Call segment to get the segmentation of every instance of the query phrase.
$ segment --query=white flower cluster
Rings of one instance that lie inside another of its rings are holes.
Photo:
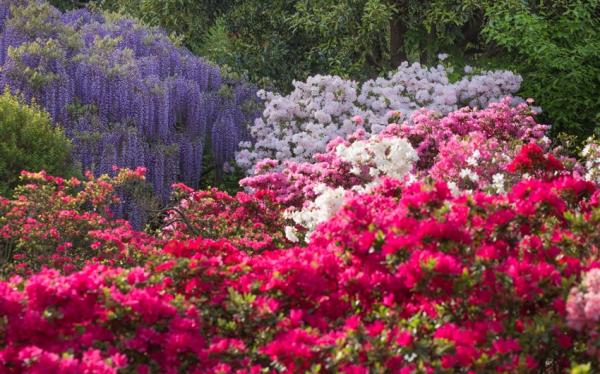
[[[334,189],[323,184],[319,184],[313,189],[317,196],[315,200],[310,202],[302,210],[291,209],[286,212],[286,218],[290,218],[297,224],[307,229],[306,242],[310,240],[310,234],[318,224],[331,218],[343,205],[346,194],[351,192],[366,193],[379,184],[383,176],[401,179],[409,175],[418,159],[418,155],[409,142],[402,138],[392,137],[371,136],[371,138],[354,142],[348,146],[338,145],[335,153],[343,160],[352,165],[351,173],[358,175],[365,175],[362,173],[368,173],[369,178],[365,178],[365,184],[354,186],[350,191],[340,187]],[[285,229],[286,237],[295,243],[298,239],[294,228],[288,226]]]
[[[309,161],[315,153],[324,152],[329,141],[339,136],[344,138],[361,126],[369,133],[376,134],[383,130],[391,118],[395,120],[408,120],[412,112],[423,107],[445,114],[465,105],[483,107],[489,103],[514,93],[520,88],[521,77],[508,71],[486,71],[478,73],[468,73],[457,82],[450,82],[448,75],[449,69],[441,65],[428,68],[417,63],[410,65],[405,62],[395,71],[389,73],[387,77],[367,81],[362,84],[335,76],[312,76],[305,82],[294,82],[295,89],[286,96],[260,90],[259,95],[267,103],[262,117],[257,119],[250,130],[255,142],[242,142],[236,157],[237,164],[250,173],[258,160],[269,158],[280,160]]]
[[[586,173],[585,178],[590,181],[593,181],[600,184],[600,141],[592,136],[591,138],[587,139],[586,144],[581,153],[581,155],[585,164]]]
[[[497,173],[493,175],[493,182],[492,187],[494,188],[497,193],[505,193],[505,178],[504,174],[500,173]]]
[[[306,242],[309,242],[310,234],[315,229],[318,224],[329,219],[340,209],[343,204],[346,191],[344,188],[340,187],[334,189],[323,185],[319,185],[320,193],[315,200],[311,202],[308,206],[301,210],[291,210],[285,213],[286,218],[290,218],[297,224],[306,228],[308,232],[305,238]],[[286,237],[293,242],[298,241],[294,228],[287,226],[285,230]]]
[[[367,169],[370,176],[376,178],[384,175],[390,177],[400,179],[410,172],[414,164],[418,159],[418,155],[409,142],[402,138],[397,137],[380,139],[373,137],[368,140],[354,142],[348,146],[341,144],[337,146],[336,153],[342,160],[349,162],[352,166],[351,172],[356,175],[360,175]]]

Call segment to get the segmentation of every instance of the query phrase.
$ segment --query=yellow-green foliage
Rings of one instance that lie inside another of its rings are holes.
[[[66,175],[71,174],[72,168],[70,155],[71,145],[61,129],[52,125],[49,115],[36,105],[27,105],[22,99],[10,94],[7,89],[0,97],[0,194],[5,195],[17,184],[21,170],[37,171],[45,170],[54,175]]]

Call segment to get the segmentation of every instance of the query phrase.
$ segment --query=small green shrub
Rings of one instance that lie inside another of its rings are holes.
[[[63,176],[70,175],[73,170],[71,162],[71,144],[61,129],[52,125],[49,115],[36,105],[27,105],[24,101],[5,90],[0,97],[0,194],[4,195],[18,184],[20,172],[24,170],[35,171],[45,170],[52,174]]]

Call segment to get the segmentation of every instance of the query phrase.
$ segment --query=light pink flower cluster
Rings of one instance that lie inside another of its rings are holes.
[[[583,277],[581,284],[571,290],[567,303],[567,322],[570,327],[589,337],[588,344],[588,353],[596,358],[600,363],[600,344],[599,340],[600,336],[600,268],[595,268],[587,272]]]
[[[251,174],[255,164],[266,157],[282,161],[308,162],[317,153],[325,152],[327,143],[339,136],[344,138],[360,127],[373,136],[384,130],[390,119],[410,120],[411,114],[424,107],[438,114],[445,115],[463,106],[485,107],[490,103],[517,92],[521,83],[521,77],[508,71],[468,71],[459,81],[451,82],[449,76],[452,68],[440,64],[430,67],[405,62],[387,75],[361,83],[343,79],[337,76],[319,75],[308,78],[306,82],[294,82],[294,89],[288,96],[259,90],[259,95],[266,103],[264,112],[250,128],[254,141],[241,142],[236,158],[237,165]],[[515,97],[516,102],[523,101]]]

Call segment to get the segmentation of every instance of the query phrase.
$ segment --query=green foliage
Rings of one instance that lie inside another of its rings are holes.
[[[554,126],[554,131],[565,131],[583,138],[600,129],[600,2],[596,0],[580,0],[576,1],[559,1],[540,9],[535,10],[516,1],[500,2],[486,10],[489,21],[483,31],[489,42],[496,44],[508,52],[506,65],[522,74],[524,78],[522,94],[534,98],[545,111],[545,119]]]
[[[178,37],[193,51],[198,51],[205,35],[218,16],[233,4],[233,0],[114,0],[98,0],[97,6],[110,11],[123,13],[134,17],[151,26],[159,26]]]
[[[306,34],[310,40],[306,58],[321,66],[330,73],[344,76],[361,77],[376,75],[380,72],[389,68],[390,20],[395,11],[393,4],[385,0],[368,0],[364,1],[350,0],[332,2],[328,0],[300,0],[296,5],[295,13],[290,18],[290,25],[295,30],[300,30]]]
[[[53,174],[64,176],[71,174],[70,151],[71,146],[61,129],[53,126],[48,115],[35,105],[29,106],[25,104],[18,98],[5,91],[0,97],[0,195],[6,196],[7,192],[17,185],[21,170],[38,171],[43,169]]]
[[[215,56],[208,57],[218,63],[224,63],[229,66],[235,71],[245,75],[252,81],[262,85],[290,88],[293,79],[300,79],[307,76],[316,71],[311,65],[311,61],[307,57],[307,50],[308,40],[301,31],[292,29],[289,19],[294,15],[294,5],[295,1],[277,0],[266,2],[259,0],[248,0],[239,3],[226,14],[221,21],[229,40],[226,46],[230,51],[222,60]]]
[[[58,8],[62,10],[67,10],[79,8],[85,6],[89,3],[89,0],[50,0],[49,3]]]

